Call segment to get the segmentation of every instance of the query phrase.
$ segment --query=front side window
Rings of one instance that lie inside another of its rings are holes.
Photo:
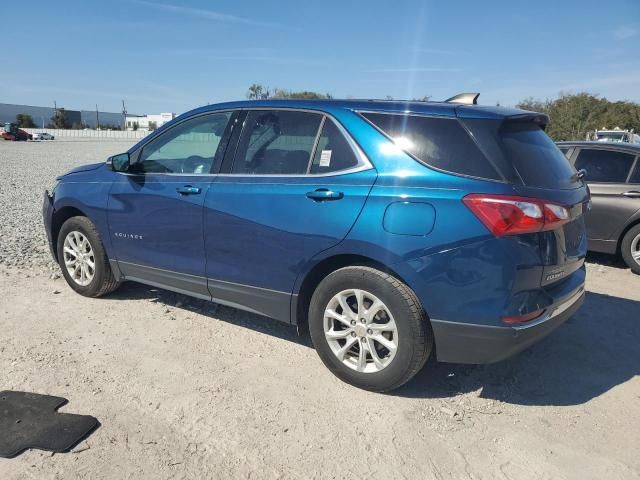
[[[634,155],[622,152],[593,149],[582,149],[579,153],[574,166],[579,170],[583,169],[587,171],[585,178],[587,182],[624,183],[626,180],[634,161]]]
[[[230,119],[233,112],[221,112],[197,117],[184,121],[156,138],[144,146],[139,159],[132,167],[133,173],[165,173],[206,174],[210,173],[214,158]]]
[[[232,173],[241,174],[258,175],[273,174],[277,175],[298,174],[306,174],[308,168],[318,131],[322,118],[320,114],[292,111],[276,111],[257,110],[249,112],[245,120],[242,134],[238,146],[233,166]]]

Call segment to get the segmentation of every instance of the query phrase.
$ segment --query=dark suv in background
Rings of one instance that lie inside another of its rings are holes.
[[[586,216],[588,243],[589,250],[611,254],[620,254],[628,266],[636,273],[640,274],[640,144],[592,142],[558,142],[558,146],[577,170],[585,170],[585,178],[591,191],[592,201],[592,209]]]

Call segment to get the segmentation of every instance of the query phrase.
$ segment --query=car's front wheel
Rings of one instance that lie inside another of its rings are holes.
[[[65,279],[71,288],[83,296],[92,297],[98,297],[106,294],[116,289],[119,285],[113,274],[101,240],[93,223],[87,217],[77,216],[70,218],[64,222],[58,235],[57,246],[58,261]]]
[[[339,269],[327,276],[318,286],[312,297],[309,312],[309,329],[315,347],[324,364],[340,379],[360,388],[380,392],[392,390],[399,387],[411,379],[424,365],[432,350],[433,338],[426,316],[420,303],[411,289],[395,277],[370,267],[355,266]]]
[[[634,273],[640,274],[640,225],[635,225],[624,236],[621,243],[621,253],[624,260]]]

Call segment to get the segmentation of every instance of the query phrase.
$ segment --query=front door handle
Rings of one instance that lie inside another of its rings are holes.
[[[344,193],[340,192],[333,191],[325,188],[321,188],[314,191],[308,192],[306,193],[306,197],[315,201],[319,201],[338,200],[344,198]]]
[[[622,195],[626,197],[633,198],[640,198],[640,191],[628,191],[621,194]]]
[[[184,195],[189,195],[198,194],[202,191],[199,187],[195,187],[190,185],[186,185],[181,187],[176,188],[176,190],[179,194]]]

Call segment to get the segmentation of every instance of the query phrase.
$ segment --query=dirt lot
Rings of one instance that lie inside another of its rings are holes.
[[[129,283],[105,299],[86,299],[72,292],[50,267],[39,218],[41,192],[57,172],[125,150],[129,144],[118,142],[55,142],[46,143],[0,143],[0,389],[21,390],[66,397],[70,402],[62,411],[95,415],[102,426],[71,453],[57,454],[33,450],[10,460],[0,459],[0,479],[45,478],[318,478],[627,479],[640,477],[640,278],[606,256],[589,257],[587,302],[577,315],[551,336],[515,358],[490,366],[429,365],[411,383],[390,395],[366,393],[340,382],[320,363],[306,335],[298,336],[295,329],[268,319],[153,288]]]

